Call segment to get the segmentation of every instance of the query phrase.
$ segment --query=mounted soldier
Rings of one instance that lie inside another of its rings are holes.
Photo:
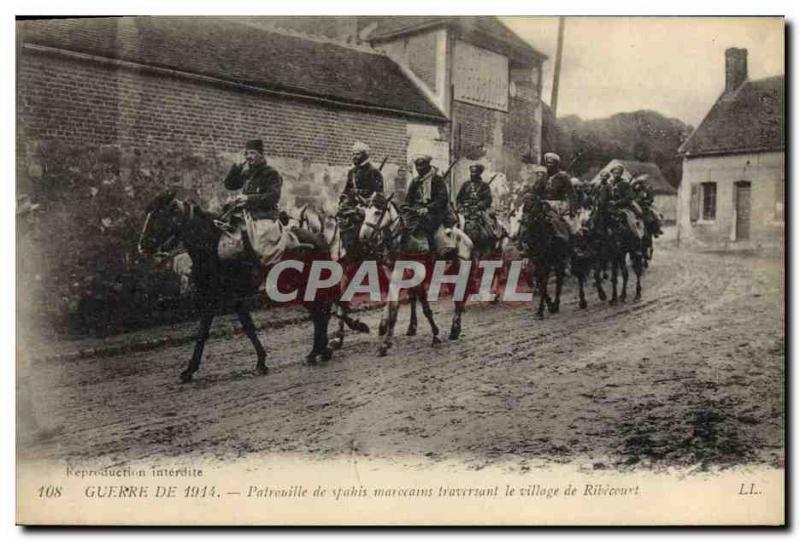
[[[544,162],[546,180],[543,184],[539,179],[535,184],[533,190],[530,194],[522,213],[528,215],[531,209],[539,208],[539,205],[530,205],[530,195],[548,203],[542,207],[547,214],[547,218],[555,230],[555,234],[565,240],[569,240],[573,228],[567,220],[575,217],[575,198],[572,183],[568,174],[561,170],[560,163],[560,157],[554,153],[545,153]]]
[[[242,191],[226,204],[220,217],[215,223],[226,233],[220,242],[220,257],[225,259],[254,255],[267,264],[273,255],[279,253],[284,247],[282,243],[282,226],[278,221],[280,217],[278,205],[281,196],[282,178],[280,174],[266,163],[263,141],[259,139],[246,141],[243,161],[233,164],[224,180],[224,186],[229,190],[240,190]]]
[[[652,190],[647,183],[648,175],[642,175],[637,177],[632,181],[631,186],[634,195],[634,199],[641,209],[646,229],[649,234],[656,238],[662,234],[660,219],[653,206],[654,202],[654,195]]]
[[[357,141],[352,147],[352,159],[353,167],[348,171],[346,184],[340,197],[337,218],[340,230],[342,244],[347,253],[352,255],[356,247],[358,232],[364,217],[363,209],[374,194],[384,192],[383,178],[380,170],[374,167],[369,159],[370,147],[364,143]]]
[[[485,168],[482,164],[474,164],[469,166],[470,174],[470,179],[462,185],[456,199],[457,210],[464,216],[466,231],[475,244],[488,245],[494,244],[500,237],[500,228],[496,218],[491,212],[492,204],[492,195],[489,184],[483,181],[482,174]]]
[[[417,176],[413,178],[409,185],[402,211],[405,220],[413,236],[426,238],[430,251],[437,250],[435,239],[436,234],[447,218],[449,207],[449,199],[447,186],[443,177],[438,174],[438,170],[431,165],[432,157],[427,155],[417,157],[414,161]]]
[[[228,205],[227,213],[230,224],[234,226],[243,221],[243,211],[247,211],[255,220],[267,219],[278,220],[278,203],[280,199],[282,186],[282,176],[265,162],[263,140],[248,140],[245,145],[243,162],[233,164],[224,181],[227,190],[242,190]]]
[[[604,171],[600,174],[600,182],[592,189],[591,202],[593,210],[590,220],[590,227],[600,238],[604,238],[607,234],[609,205],[611,197],[611,187],[609,182],[610,176],[610,172]]]
[[[636,203],[633,190],[630,184],[623,176],[624,170],[622,166],[618,165],[611,168],[611,175],[609,199],[608,204],[611,218],[619,219],[623,217],[628,227],[641,239],[644,233],[644,225],[642,219],[642,211],[638,204]]]
[[[561,201],[566,204],[561,207],[566,207],[564,210],[571,215],[575,213],[575,195],[571,179],[567,173],[561,169],[561,159],[556,153],[546,153],[544,156],[544,166],[547,168],[546,199],[552,201]]]

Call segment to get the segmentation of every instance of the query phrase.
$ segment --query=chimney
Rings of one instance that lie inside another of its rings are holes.
[[[726,75],[725,86],[725,90],[726,94],[733,94],[747,78],[747,49],[741,48],[728,48],[725,52],[725,71]]]

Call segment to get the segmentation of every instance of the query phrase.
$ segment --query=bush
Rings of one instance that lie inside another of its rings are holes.
[[[189,303],[181,297],[179,280],[166,262],[160,265],[138,254],[137,243],[149,200],[166,188],[176,188],[185,197],[191,198],[207,208],[219,205],[224,196],[222,181],[226,166],[222,157],[195,154],[186,149],[161,150],[126,148],[115,146],[78,146],[49,141],[40,143],[30,159],[37,164],[28,171],[37,171],[37,176],[25,179],[32,202],[39,205],[37,212],[18,216],[18,284],[20,308],[41,325],[47,325],[61,332],[105,334],[175,319],[174,312],[188,309]]]

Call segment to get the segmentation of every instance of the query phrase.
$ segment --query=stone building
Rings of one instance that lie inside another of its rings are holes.
[[[683,171],[678,200],[678,237],[680,242],[692,245],[734,248],[782,245],[784,236],[785,162],[785,81],[783,75],[752,81],[747,79],[747,49],[731,48],[725,51],[726,73],[726,87],[704,119],[679,150],[683,158]]]
[[[481,161],[486,166],[485,179],[495,178],[492,187],[495,197],[501,201],[513,186],[527,176],[528,165],[540,162],[542,147],[542,65],[546,57],[510,30],[495,17],[395,16],[369,17],[277,17],[263,23],[310,33],[318,33],[354,42],[369,43],[375,48],[385,51],[450,121],[447,137],[438,147],[427,147],[439,169],[446,169],[450,161],[460,158],[451,175],[451,190],[454,195],[467,176],[470,161]]]

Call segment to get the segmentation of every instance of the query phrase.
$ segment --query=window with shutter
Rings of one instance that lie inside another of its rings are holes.
[[[691,187],[690,214],[690,221],[695,222],[699,219],[700,209],[700,186],[697,184],[692,184]]]
[[[716,216],[716,201],[717,185],[713,182],[702,183],[702,219],[705,221],[714,221]]]

